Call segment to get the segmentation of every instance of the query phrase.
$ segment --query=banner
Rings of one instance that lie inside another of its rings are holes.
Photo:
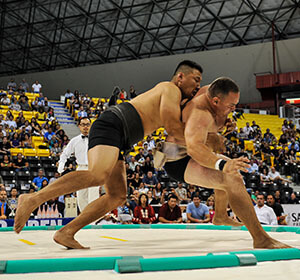
[[[282,204],[283,209],[284,211],[284,215],[288,215],[287,216],[285,220],[286,220],[288,226],[300,226],[300,204]]]
[[[25,226],[62,226],[67,224],[75,218],[50,218],[48,219],[32,219],[28,220]],[[14,219],[8,219],[4,220],[0,220],[0,227],[13,227],[14,225]]]

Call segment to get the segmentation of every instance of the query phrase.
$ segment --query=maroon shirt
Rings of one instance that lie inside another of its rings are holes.
[[[171,211],[169,206],[168,203],[164,203],[159,210],[159,214],[158,217],[162,217],[166,219],[167,220],[171,221],[175,221],[182,217],[181,210],[179,206],[177,204],[174,208],[173,211]]]

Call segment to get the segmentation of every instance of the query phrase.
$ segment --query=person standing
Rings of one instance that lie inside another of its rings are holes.
[[[65,164],[70,156],[75,153],[76,161],[78,165],[76,170],[88,170],[88,136],[91,125],[90,118],[84,117],[79,119],[78,124],[81,134],[71,139],[71,140],[65,148],[61,154],[58,167],[58,171],[60,174],[63,173]],[[90,188],[82,189],[77,191],[77,200],[78,206],[81,212],[82,212],[85,207],[91,202],[98,198],[99,198],[99,187],[88,187]]]

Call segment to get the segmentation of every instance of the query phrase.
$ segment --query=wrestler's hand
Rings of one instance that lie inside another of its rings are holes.
[[[226,150],[226,148],[224,143],[226,139],[221,135],[217,133],[208,133],[207,137],[206,144],[213,152],[218,153],[224,153]]]
[[[237,171],[241,171],[248,172],[247,168],[250,168],[250,166],[248,163],[250,162],[248,158],[246,157],[239,157],[241,158],[233,159],[228,160],[224,167],[223,172],[228,173],[232,173]]]
[[[236,123],[233,119],[227,118],[224,126],[225,130],[223,133],[223,136],[225,136],[233,132],[236,128]]]

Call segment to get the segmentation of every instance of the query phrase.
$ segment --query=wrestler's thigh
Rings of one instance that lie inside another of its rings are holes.
[[[195,161],[191,158],[186,168],[184,175],[185,182],[189,183],[190,184],[196,185],[208,188],[215,188],[217,189],[224,190],[224,173],[220,171],[208,168],[201,166]]]
[[[107,178],[110,175],[118,160],[119,152],[119,148],[118,148],[114,146],[102,145],[98,145],[88,150],[88,167],[90,172],[91,170],[96,177],[102,177],[104,174]]]
[[[118,161],[113,169],[111,174],[106,181],[105,185],[104,186],[107,194],[115,196],[118,195],[126,195],[127,191],[126,172],[125,166],[125,162],[122,160],[118,160]]]

